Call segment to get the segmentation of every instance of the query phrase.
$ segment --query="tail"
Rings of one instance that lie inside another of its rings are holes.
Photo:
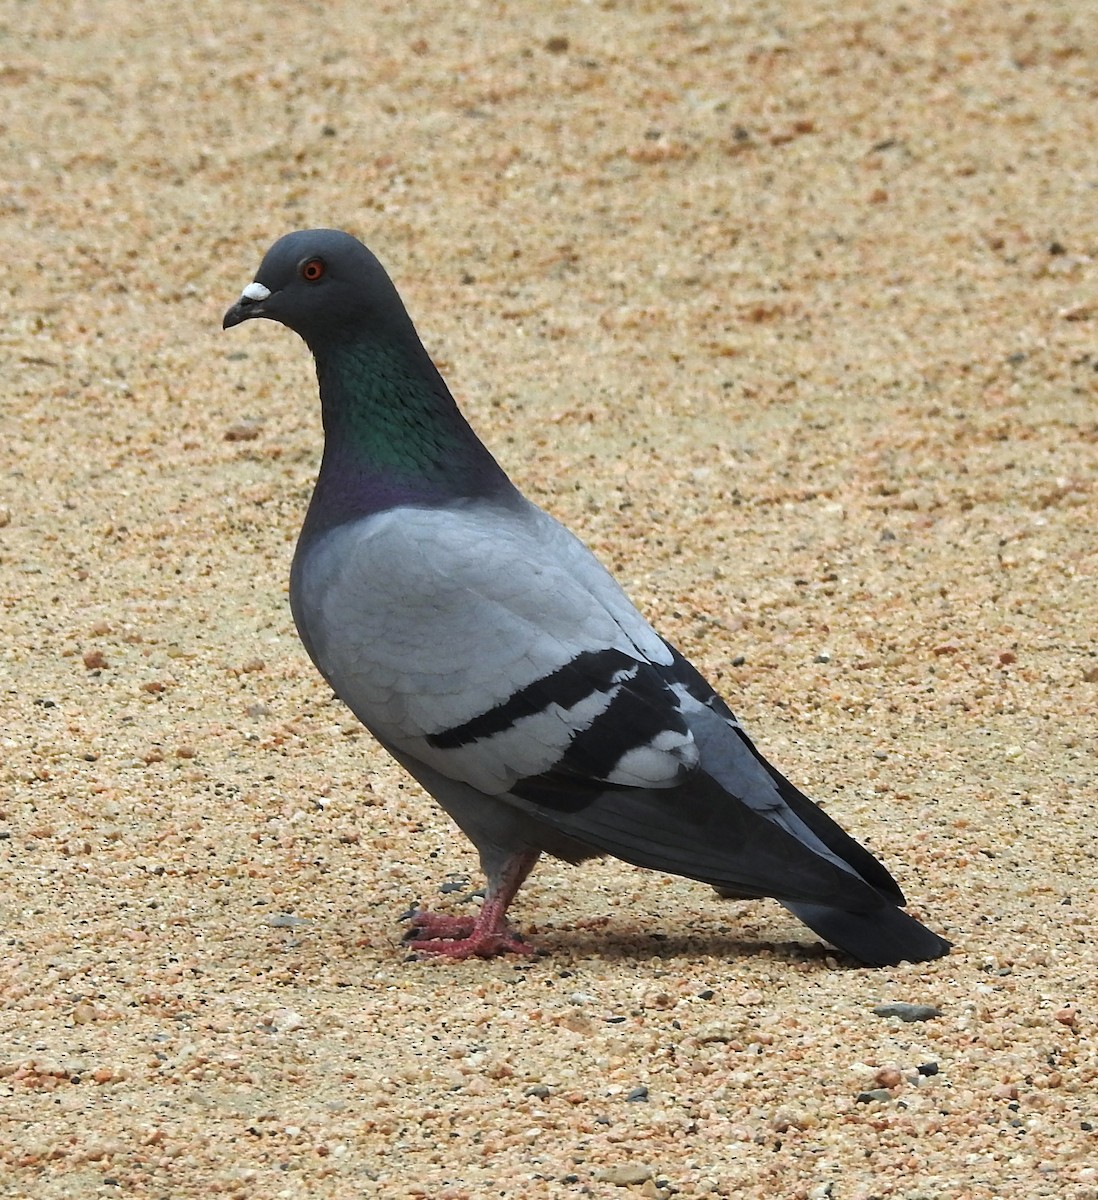
[[[931,931],[914,918],[885,900],[879,908],[861,912],[804,902],[782,902],[788,910],[823,939],[869,966],[893,966],[902,961],[919,962],[937,958],[949,953],[951,943]]]

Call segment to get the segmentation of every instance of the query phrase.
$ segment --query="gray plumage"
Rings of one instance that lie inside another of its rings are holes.
[[[594,556],[554,519],[522,497],[461,416],[382,267],[361,242],[336,230],[293,232],[276,242],[224,322],[226,328],[256,316],[278,320],[304,337],[316,360],[325,433],[324,457],[291,569],[291,608],[304,645],[326,681],[376,738],[435,798],[476,845],[489,888],[477,919],[415,913],[413,947],[422,953],[461,957],[527,948],[506,922],[506,908],[542,851],[575,862],[603,854],[710,883],[727,897],[775,897],[822,937],[869,965],[942,956],[950,945],[900,909],[904,896],[885,868],[761,757],[720,696],[645,620]]]

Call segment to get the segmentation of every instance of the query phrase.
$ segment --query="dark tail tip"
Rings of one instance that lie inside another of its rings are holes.
[[[929,961],[946,955],[952,947],[950,942],[936,934],[899,908],[887,903],[867,912],[854,912],[826,906],[800,903],[786,903],[785,907],[827,942],[869,966],[893,966],[904,961],[914,962]]]

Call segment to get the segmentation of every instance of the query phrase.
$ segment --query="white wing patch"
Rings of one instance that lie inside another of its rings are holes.
[[[690,733],[683,734],[671,729],[659,733],[649,744],[628,751],[622,756],[608,777],[607,782],[623,786],[656,787],[680,782],[684,772],[694,769],[700,761],[700,751]]]

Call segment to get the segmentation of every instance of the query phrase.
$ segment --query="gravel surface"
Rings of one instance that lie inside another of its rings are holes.
[[[14,1197],[721,1197],[811,1200],[1092,1200],[1098,1196],[1096,750],[1098,586],[1098,45],[1092,4],[622,4],[23,4],[0,7],[4,387],[0,471],[0,1130],[0,1195]],[[719,902],[707,888],[607,861],[578,869],[544,862],[513,909],[540,957],[445,964],[406,962],[399,917],[415,902],[464,913],[480,881],[471,849],[327,692],[296,641],[286,604],[287,568],[321,446],[314,380],[303,345],[271,325],[222,334],[219,319],[280,233],[319,223],[350,228],[385,261],[465,410],[516,480],[594,546],[656,623],[720,685],[766,753],[894,869],[918,914],[956,943],[947,960],[874,972],[834,957],[777,904]]]

